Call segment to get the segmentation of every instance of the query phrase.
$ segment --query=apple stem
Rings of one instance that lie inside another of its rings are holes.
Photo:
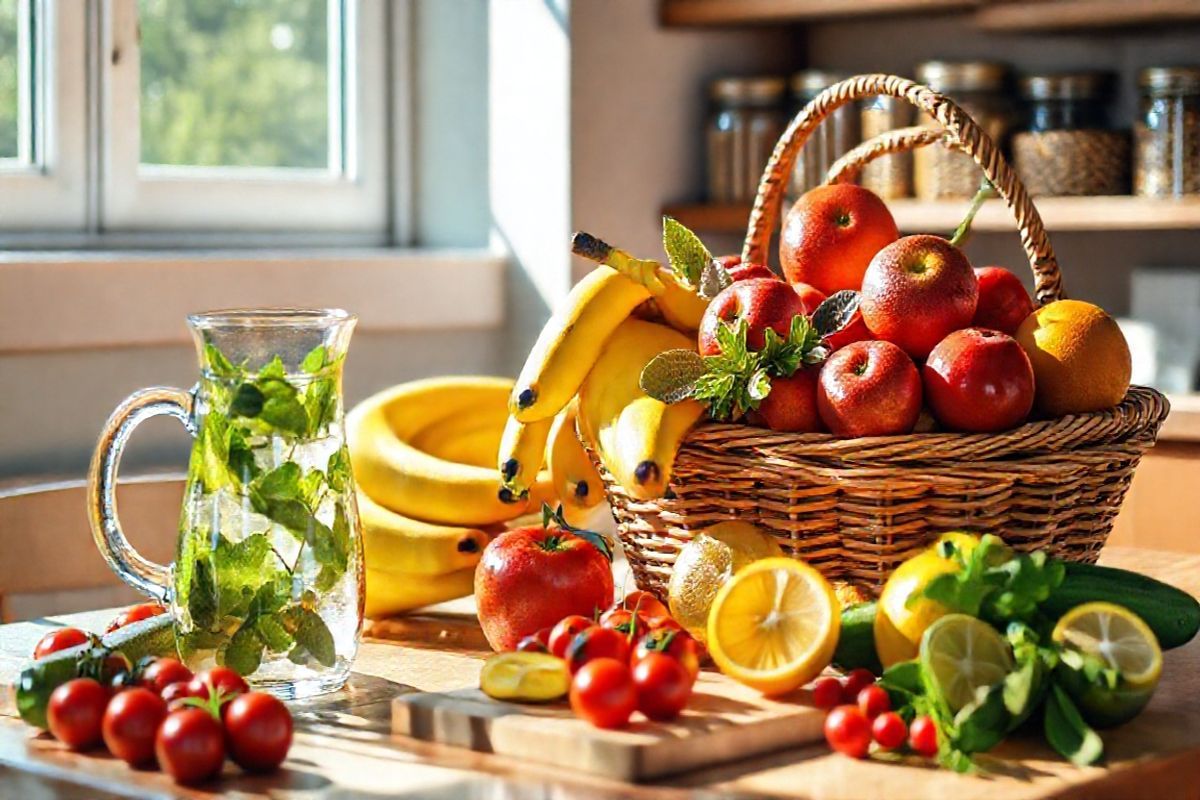
[[[984,177],[979,189],[974,196],[963,220],[952,234],[949,241],[952,246],[963,247],[970,236],[972,225],[976,215],[986,200],[997,196],[994,187],[988,179]]]

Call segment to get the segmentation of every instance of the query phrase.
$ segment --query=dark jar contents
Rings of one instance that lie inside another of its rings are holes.
[[[1139,110],[1134,127],[1135,149],[1134,191],[1137,195],[1163,197],[1188,195],[1200,193],[1200,68],[1156,68],[1144,69],[1139,76]]]
[[[1085,196],[1125,194],[1129,192],[1130,158],[1129,138],[1127,132],[1112,130],[1108,122],[1106,106],[1111,96],[1112,75],[1103,71],[1026,76],[1020,83],[1020,93],[1025,106],[1025,125],[1013,137],[1012,146],[1015,169],[1033,196]]]
[[[710,86],[711,112],[706,132],[708,201],[715,203],[750,203],[754,198],[759,180],[785,124],[783,105],[785,83],[780,77],[753,77],[749,78],[723,78],[713,81]]]

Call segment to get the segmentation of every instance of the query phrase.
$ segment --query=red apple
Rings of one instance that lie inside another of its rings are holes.
[[[796,293],[801,299],[804,305],[806,315],[811,315],[827,297],[824,293],[812,286],[801,282],[792,283],[792,285]]]
[[[922,393],[920,376],[914,364],[907,354],[894,344],[884,341],[863,341],[850,344],[833,353],[826,361],[820,372],[817,395],[818,409],[821,419],[831,432],[840,437],[859,437],[910,433],[913,429],[921,412]]]
[[[699,351],[701,355],[715,355],[721,353],[716,334],[722,324],[746,320],[748,333],[747,342],[751,350],[761,349],[764,343],[765,329],[772,328],[782,337],[788,336],[793,317],[806,313],[804,303],[788,283],[772,278],[754,278],[735,283],[721,291],[710,303],[702,319],[698,333]]]
[[[969,328],[951,333],[932,350],[922,370],[925,397],[935,417],[945,428],[967,432],[992,432],[1010,429],[1022,423],[1028,416],[1034,400],[1034,375],[1031,363],[1025,351],[1013,337],[995,330],[976,328]]]
[[[563,529],[531,526],[504,532],[488,544],[476,569],[474,585],[479,620],[489,644],[497,651],[513,651],[524,637],[555,625],[565,617],[576,614],[590,618],[612,604],[614,589],[611,565],[607,557],[587,539]]]
[[[975,268],[979,293],[977,307],[972,323],[973,327],[988,328],[1014,336],[1021,323],[1035,309],[1032,300],[1018,277],[1010,271],[998,266]]]
[[[817,408],[817,386],[819,369],[813,366],[799,369],[790,377],[773,376],[770,380],[771,390],[756,409],[748,415],[750,423],[779,431],[810,433],[824,430]]]
[[[943,238],[931,235],[916,235],[903,238],[877,252],[866,271],[861,294],[861,308],[865,324],[875,337],[894,343],[915,359],[922,360],[948,333],[969,326],[975,313],[978,296],[978,281],[965,255]]]
[[[789,282],[805,282],[828,294],[847,289],[858,290],[869,262],[881,248],[895,241],[899,234],[892,215],[882,200],[868,189],[852,184],[815,187],[800,197],[786,215],[780,237],[779,251],[783,272]]]
[[[740,254],[726,254],[728,255],[717,256],[713,259],[728,271],[740,265],[742,262]]]
[[[756,264],[740,264],[728,270],[729,275],[734,282],[743,281],[758,278],[764,278],[776,280],[782,279],[777,275],[768,267]]]

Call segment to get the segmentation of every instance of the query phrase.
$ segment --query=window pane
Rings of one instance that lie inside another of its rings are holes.
[[[18,43],[18,0],[0,0],[0,158],[16,158],[19,154],[18,144],[19,130],[19,105],[18,94],[19,90]]]
[[[141,67],[141,162],[146,164],[329,168],[329,93],[338,76],[329,76],[328,0],[139,0]]]

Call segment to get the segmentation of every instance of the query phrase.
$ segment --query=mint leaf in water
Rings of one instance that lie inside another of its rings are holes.
[[[265,399],[257,417],[275,428],[297,435],[303,434],[309,429],[309,417],[294,385],[281,378],[260,379],[257,384]]]
[[[266,534],[255,533],[236,543],[232,543],[223,536],[219,536],[212,552],[212,561],[218,593],[219,611],[222,616],[242,616],[246,614],[264,577],[266,562],[273,552]]]
[[[206,342],[204,346],[203,365],[212,376],[221,379],[235,379],[240,377],[242,372],[239,368],[232,364],[224,354],[210,342]]]
[[[332,667],[336,659],[335,646],[332,634],[321,617],[314,611],[299,605],[293,605],[284,610],[280,616],[281,623],[292,635],[297,645],[313,657],[317,662],[326,667]]]
[[[326,364],[327,352],[326,347],[322,344],[314,348],[305,356],[300,365],[300,369],[306,373],[313,374],[321,370]]]
[[[187,608],[193,624],[199,628],[206,629],[212,626],[216,620],[218,605],[218,594],[210,563],[207,559],[201,558],[194,561],[187,593]]]
[[[255,623],[255,628],[260,638],[270,652],[282,652],[292,647],[294,643],[292,636],[275,615],[258,618]]]
[[[347,447],[344,445],[329,457],[326,470],[327,481],[332,491],[340,493],[353,487],[353,482],[350,459]]]
[[[303,402],[309,423],[309,433],[314,434],[327,427],[333,422],[337,410],[336,381],[332,378],[326,377],[316,379],[307,387]]]
[[[270,361],[259,370],[258,375],[259,380],[268,379],[284,379],[286,376],[286,370],[280,355],[275,355]]]
[[[345,572],[348,566],[351,546],[351,536],[349,518],[344,504],[340,501],[336,504],[334,521],[329,538],[315,540],[313,549],[314,559],[323,566],[316,579],[316,587],[318,591],[328,591]]]
[[[264,644],[254,628],[244,624],[233,635],[224,649],[220,651],[218,661],[243,676],[250,675],[258,669],[262,661],[264,650]]]

